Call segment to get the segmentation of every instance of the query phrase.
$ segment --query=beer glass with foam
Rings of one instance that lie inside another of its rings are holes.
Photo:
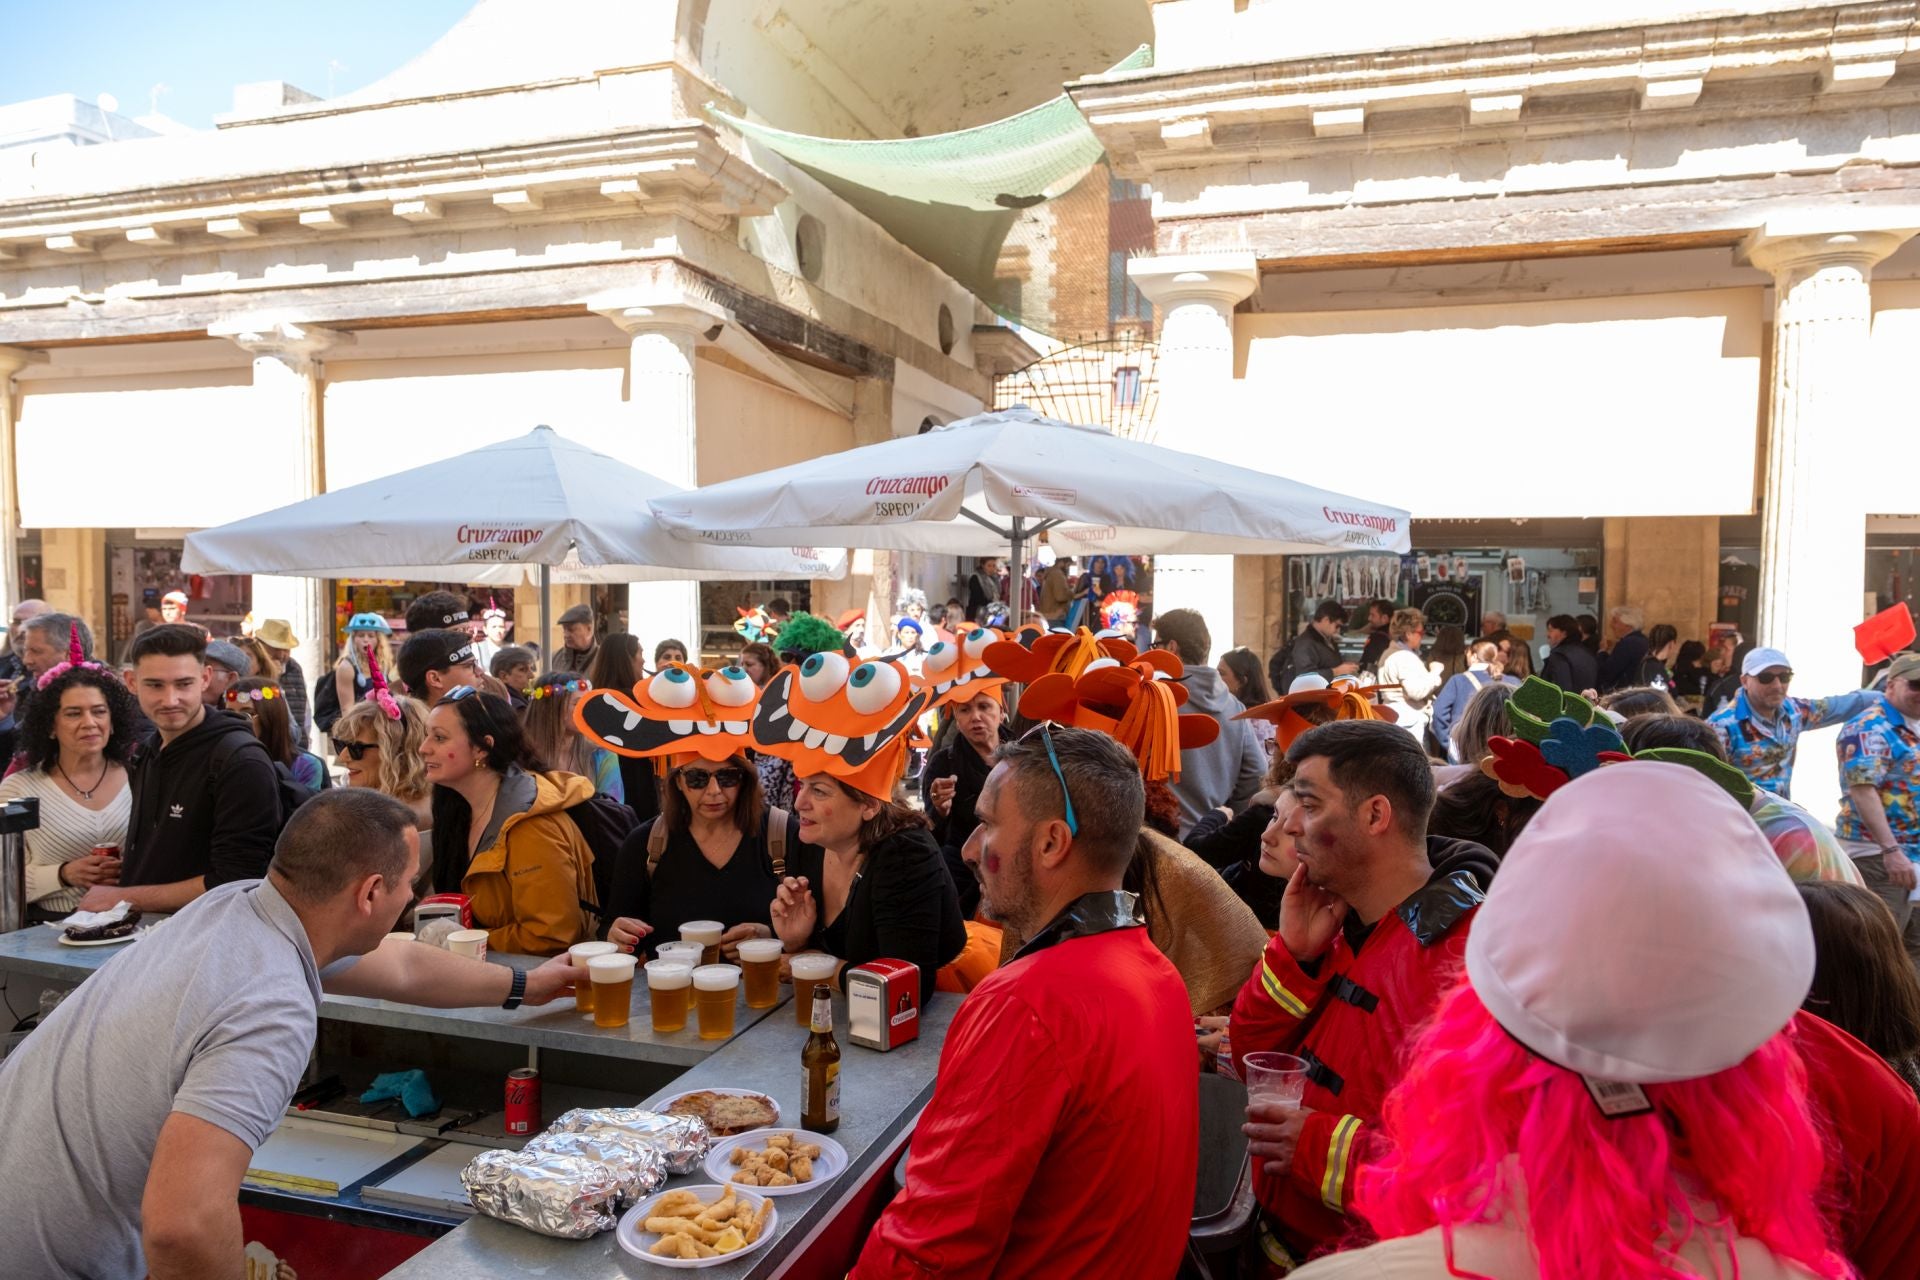
[[[629,1020],[636,960],[632,955],[611,954],[591,957],[587,960],[588,974],[593,987],[593,1014],[596,1027],[617,1028],[626,1026]]]

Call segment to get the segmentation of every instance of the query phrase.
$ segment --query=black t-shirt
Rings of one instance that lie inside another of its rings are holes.
[[[632,916],[655,928],[642,945],[650,957],[661,943],[679,939],[681,924],[688,920],[717,920],[729,928],[748,922],[771,926],[770,905],[778,887],[763,823],[761,835],[741,838],[731,857],[721,867],[710,863],[688,831],[670,832],[666,848],[650,876],[647,870],[647,846],[654,822],[643,823],[621,848],[609,902],[609,917]],[[789,875],[799,846],[795,820],[789,815],[785,850]]]

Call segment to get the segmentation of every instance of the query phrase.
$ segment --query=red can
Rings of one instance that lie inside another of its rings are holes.
[[[533,1068],[520,1068],[509,1072],[506,1079],[505,1102],[505,1132],[510,1135],[530,1135],[541,1127],[541,1089],[538,1070]]]
[[[120,846],[116,844],[97,844],[92,849],[92,856],[103,857],[120,858],[121,854]]]

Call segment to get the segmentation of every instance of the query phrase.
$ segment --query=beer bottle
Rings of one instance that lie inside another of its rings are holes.
[[[830,984],[822,983],[814,988],[810,1035],[802,1054],[803,1076],[803,1100],[802,1125],[805,1129],[824,1134],[833,1132],[838,1126],[840,1117],[839,1078],[841,1052],[833,1033]]]

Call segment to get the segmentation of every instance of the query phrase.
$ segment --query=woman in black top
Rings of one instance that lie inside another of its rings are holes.
[[[1003,739],[1004,704],[997,688],[982,692],[950,708],[958,734],[932,754],[921,776],[924,809],[932,818],[932,829],[955,885],[963,919],[973,918],[982,893],[977,879],[960,854],[978,823],[974,807],[993,765],[993,757]]]
[[[1669,665],[1675,660],[1680,648],[1677,629],[1670,624],[1657,624],[1648,630],[1648,652],[1636,674],[1638,686],[1672,690],[1674,674]]]
[[[730,957],[741,939],[773,937],[769,907],[798,847],[797,823],[792,815],[766,807],[756,773],[741,755],[719,764],[701,758],[675,768],[663,788],[662,815],[638,827],[620,851],[609,896],[609,940],[627,949],[640,948],[652,955],[660,942],[676,940],[684,921],[714,919],[728,926],[721,943]]]
[[[824,773],[798,779],[796,809],[802,841],[770,910],[773,926],[789,952],[820,949],[843,961],[835,982],[844,990],[845,969],[879,958],[903,959],[920,967],[922,1003],[931,998],[939,969],[959,956],[968,941],[955,886],[925,817],[901,805],[863,793]]]

